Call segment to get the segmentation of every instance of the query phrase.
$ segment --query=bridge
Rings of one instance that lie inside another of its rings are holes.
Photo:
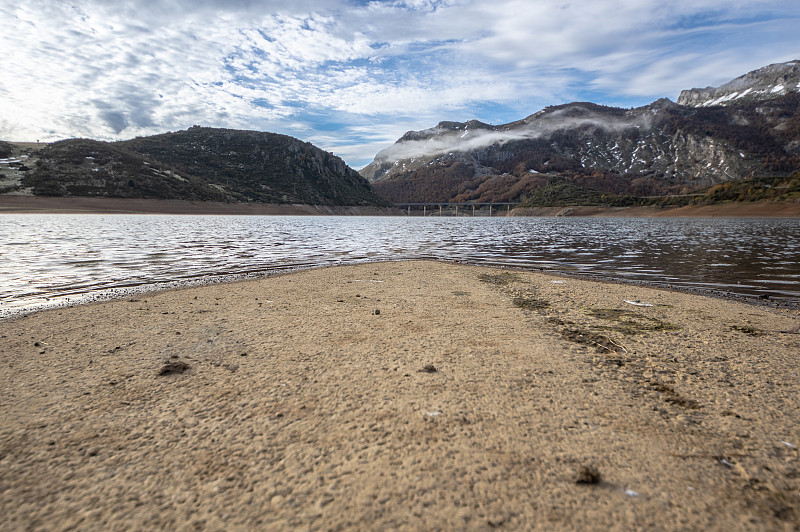
[[[476,207],[479,210],[488,206],[488,216],[490,217],[504,206],[507,213],[513,206],[517,206],[517,202],[405,202],[403,203],[395,203],[396,206],[407,211],[407,215],[411,215],[412,209],[417,210],[422,210],[422,216],[435,215],[438,208],[438,216],[459,216],[459,208],[463,208],[463,212],[469,213],[471,208],[471,216],[475,216]],[[446,213],[443,209],[447,209]]]

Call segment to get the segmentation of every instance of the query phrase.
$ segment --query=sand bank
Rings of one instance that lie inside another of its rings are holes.
[[[800,526],[800,317],[797,311],[772,309],[654,289],[429,262],[403,262],[320,269],[233,284],[193,288],[40,313],[0,323],[0,507],[5,529],[364,529],[733,529],[790,530]]]

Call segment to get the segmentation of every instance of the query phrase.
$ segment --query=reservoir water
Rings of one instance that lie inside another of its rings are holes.
[[[756,219],[704,218],[700,219],[560,218],[318,217],[248,216],[92,215],[0,215],[0,319],[39,309],[127,295],[137,291],[220,281],[308,267],[403,259],[431,259],[542,270],[675,287],[689,287],[739,295],[766,297],[794,304],[800,303],[800,219]]]

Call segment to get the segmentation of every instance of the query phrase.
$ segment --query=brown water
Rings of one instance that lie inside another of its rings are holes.
[[[422,258],[546,270],[677,287],[705,289],[736,295],[767,297],[794,304],[800,303],[800,219],[674,219],[355,217],[195,216],[138,215],[0,215],[0,319],[37,309],[125,295],[131,292],[259,275],[282,270],[358,262]]]

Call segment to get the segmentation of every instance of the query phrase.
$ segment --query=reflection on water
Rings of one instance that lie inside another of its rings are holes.
[[[258,274],[276,270],[380,260],[428,258],[561,271],[679,286],[690,286],[800,301],[800,219],[669,219],[336,217],[73,215],[0,215],[0,318],[26,309],[88,299],[136,286],[166,286],[223,279],[230,275]]]

